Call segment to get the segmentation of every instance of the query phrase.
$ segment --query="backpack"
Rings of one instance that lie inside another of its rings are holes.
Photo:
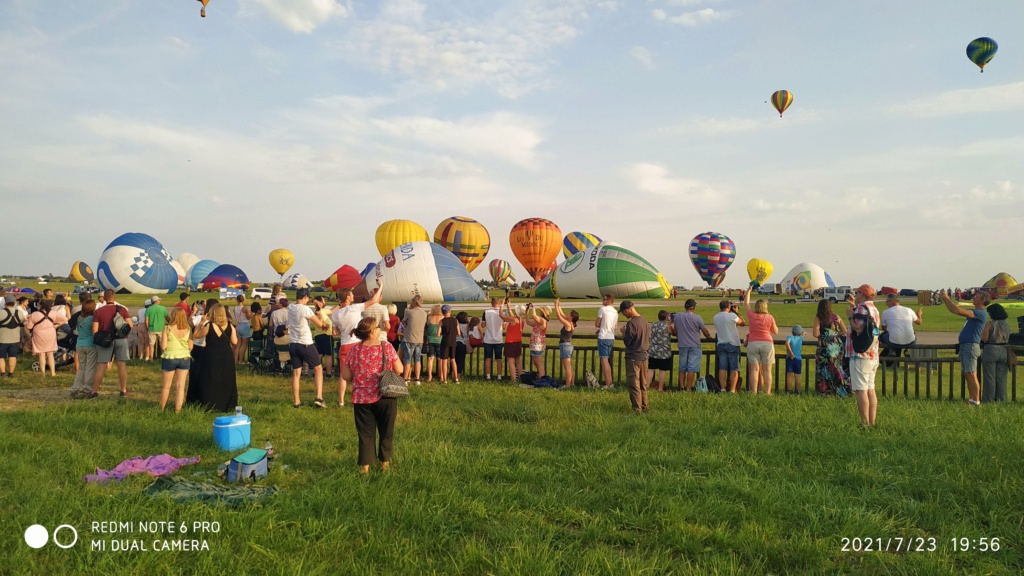
[[[712,393],[719,393],[722,391],[720,385],[715,377],[709,374],[703,378],[706,388],[707,392]]]
[[[859,353],[865,353],[871,348],[878,333],[878,328],[874,321],[873,317],[868,313],[861,313],[857,312],[852,316],[851,325],[851,341],[854,352]]]
[[[0,328],[10,329],[23,327],[24,323],[19,317],[16,311],[14,311],[5,308],[4,310],[7,314],[3,321],[0,321]]]
[[[706,381],[706,377],[701,377],[697,379],[695,387],[696,391],[702,393],[708,393],[709,391]]]
[[[530,385],[532,386],[538,375],[534,372],[524,372],[519,376],[519,380],[521,384]]]
[[[268,473],[268,451],[263,449],[251,448],[249,450],[231,459],[228,466],[227,475],[228,481],[232,482],[248,480],[253,481],[265,477]]]

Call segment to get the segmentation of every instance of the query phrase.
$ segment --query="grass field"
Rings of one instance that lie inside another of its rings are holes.
[[[6,535],[0,548],[0,574],[274,573],[295,574],[395,573],[412,574],[1019,574],[1023,570],[1021,512],[1024,470],[1017,430],[1024,428],[1020,405],[988,405],[973,410],[958,402],[882,399],[877,429],[859,430],[853,400],[799,396],[654,394],[649,415],[632,416],[625,392],[530,390],[475,381],[447,387],[425,385],[401,402],[393,469],[363,477],[356,474],[356,439],[350,409],[291,409],[286,379],[239,375],[240,402],[252,417],[254,445],[270,438],[280,455],[264,482],[282,490],[264,504],[237,508],[201,504],[181,505],[141,494],[152,479],[140,477],[105,486],[85,484],[83,475],[141,454],[201,455],[202,463],[179,470],[177,476],[209,480],[228,454],[217,451],[211,440],[212,414],[189,410],[177,415],[156,410],[157,369],[132,363],[129,399],[119,400],[110,378],[98,400],[69,402],[62,396],[72,377],[66,372],[44,384],[26,374],[1,386],[0,525]],[[178,534],[105,534],[91,529],[98,522],[220,522],[220,532],[186,536],[206,540],[208,552],[154,552],[150,540],[183,538]],[[75,547],[30,549],[21,537],[31,524],[76,526],[80,537]],[[94,541],[144,540],[149,552],[89,551]],[[865,542],[852,538],[879,540],[888,552],[856,552]],[[999,551],[978,550],[980,538],[998,539]],[[972,539],[966,551],[953,538]]]

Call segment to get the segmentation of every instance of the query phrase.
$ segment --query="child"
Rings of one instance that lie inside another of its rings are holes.
[[[802,350],[804,329],[798,325],[792,327],[792,335],[788,336],[786,342],[787,359],[786,364],[786,394],[799,394],[799,379],[802,369]]]
[[[291,360],[289,349],[290,345],[290,338],[288,334],[287,326],[282,324],[277,326],[275,329],[274,345],[277,352],[281,369],[284,370]]]

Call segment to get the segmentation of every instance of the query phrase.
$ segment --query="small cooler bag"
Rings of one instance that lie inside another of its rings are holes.
[[[253,481],[265,477],[268,473],[268,451],[263,449],[251,448],[249,450],[233,458],[230,462],[228,468],[227,477],[228,481],[234,482],[242,480],[248,480]]]

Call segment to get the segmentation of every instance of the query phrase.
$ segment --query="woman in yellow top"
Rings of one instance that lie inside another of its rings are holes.
[[[160,337],[162,352],[162,371],[163,377],[160,401],[160,411],[164,410],[168,401],[172,378],[176,380],[175,401],[175,412],[180,412],[184,403],[186,377],[191,366],[191,351],[193,344],[187,316],[183,309],[176,307],[172,309],[170,322],[166,325]]]

